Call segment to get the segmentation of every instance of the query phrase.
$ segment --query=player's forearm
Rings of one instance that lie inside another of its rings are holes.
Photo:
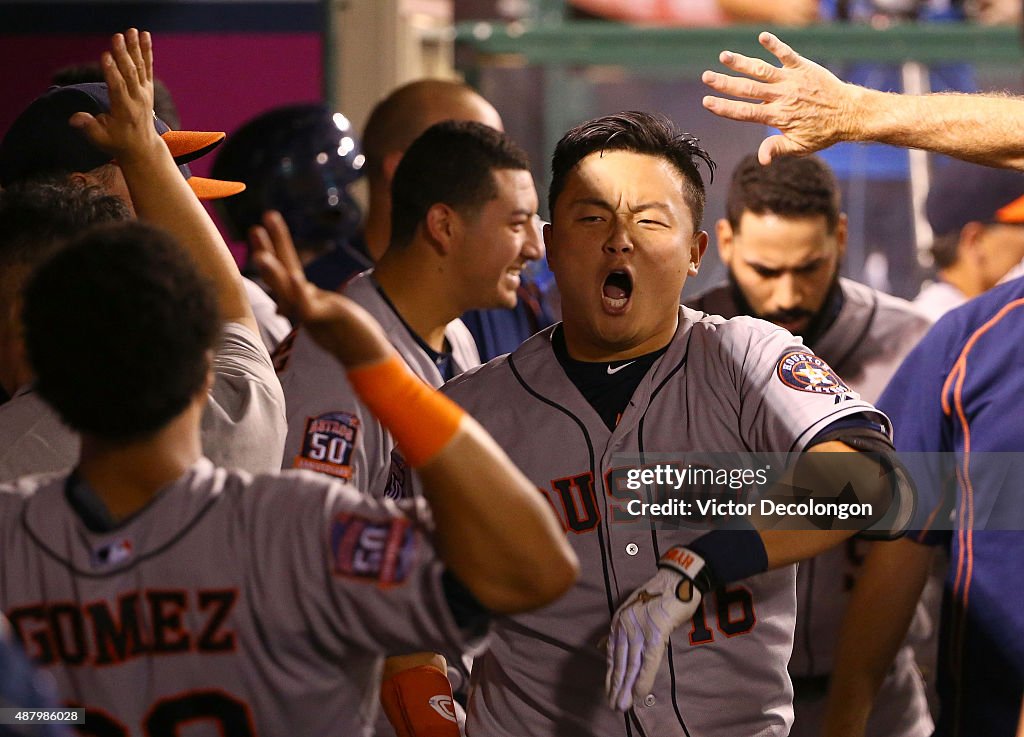
[[[872,546],[850,598],[840,632],[822,737],[862,737],[874,699],[907,632],[930,569],[932,553],[930,548],[905,539],[892,542],[880,542]]]
[[[1024,169],[1024,99],[1005,95],[945,93],[917,96],[862,90],[854,115],[850,117],[850,129],[844,132],[844,139],[861,141],[875,141],[897,146],[919,148],[990,166]]]
[[[481,427],[466,415],[457,435],[436,457],[418,470],[432,508],[437,531],[435,543],[446,564],[479,601],[493,612],[512,613],[544,605],[558,597],[574,583],[578,572],[578,562],[552,512],[536,489]]]
[[[770,570],[794,564],[815,557],[840,544],[856,534],[856,530],[761,530],[761,535],[768,561],[768,569]]]
[[[212,280],[216,289],[222,317],[227,321],[241,321],[254,332],[258,330],[237,266],[221,235],[203,206],[182,176],[164,142],[154,135],[155,143],[149,143],[130,156],[121,156],[118,160],[130,192],[133,204],[140,217],[171,232],[190,254],[203,274]]]
[[[827,503],[841,499],[848,489],[854,489],[859,503],[870,504],[876,512],[871,519],[883,518],[890,505],[899,501],[893,498],[892,480],[875,459],[850,447],[841,441],[835,440],[814,445],[787,470],[782,488],[810,490],[810,499]],[[751,521],[759,529],[770,570],[813,558],[840,544],[858,532],[856,528],[823,530],[816,527],[818,520],[810,516],[780,518],[759,517]]]

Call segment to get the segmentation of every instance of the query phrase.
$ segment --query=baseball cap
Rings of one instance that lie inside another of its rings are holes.
[[[937,169],[929,190],[926,202],[926,214],[936,236],[957,232],[970,222],[990,223],[1024,223],[1024,173],[1011,170],[996,169],[955,160]]]
[[[96,115],[110,112],[109,94],[105,83],[84,83],[51,88],[28,106],[14,122],[0,144],[0,187],[41,175],[74,172],[88,172],[111,161],[111,157],[91,144],[83,133],[68,124],[68,119],[77,112],[87,112]],[[242,183],[193,176],[187,164],[214,149],[226,136],[221,132],[173,131],[154,114],[154,127],[166,143],[180,170],[198,197],[205,199],[217,199],[239,193],[246,188]]]

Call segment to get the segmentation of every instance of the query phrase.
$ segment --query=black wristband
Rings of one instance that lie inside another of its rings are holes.
[[[704,558],[705,566],[702,572],[707,572],[707,583],[709,589],[716,589],[745,578],[766,571],[768,567],[767,553],[760,535],[755,529],[727,529],[711,531],[686,546]],[[695,581],[700,588],[700,582]]]

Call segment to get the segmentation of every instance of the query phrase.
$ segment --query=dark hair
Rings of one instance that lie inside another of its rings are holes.
[[[119,442],[148,438],[184,410],[204,384],[209,368],[207,353],[219,338],[220,324],[215,292],[168,233],[142,223],[130,222],[95,227],[71,243],[38,269],[26,288],[23,315],[28,356],[35,373],[37,390],[69,426],[80,432]]]
[[[430,208],[437,203],[444,203],[468,217],[472,216],[488,201],[498,196],[497,185],[492,174],[493,170],[530,170],[527,155],[505,134],[481,123],[466,121],[445,121],[432,126],[413,142],[401,159],[392,182],[391,246],[406,247],[412,240],[420,223],[424,220]]]
[[[52,73],[51,80],[52,85],[62,86],[75,85],[85,83],[105,83],[105,78],[98,62],[86,62],[63,67]],[[154,113],[173,130],[179,130],[181,126],[180,116],[172,95],[164,83],[158,78],[154,78]]]
[[[569,130],[556,145],[552,160],[552,179],[549,191],[549,209],[552,219],[556,201],[564,188],[569,172],[585,157],[596,151],[626,151],[663,158],[671,163],[682,176],[684,197],[693,215],[695,230],[700,226],[706,199],[704,183],[698,170],[695,158],[705,162],[709,170],[709,181],[713,181],[715,164],[710,155],[699,144],[699,139],[677,129],[673,122],[663,115],[632,111],[627,111],[591,120]]]
[[[47,259],[70,239],[79,235],[90,225],[127,220],[132,216],[125,203],[116,196],[107,194],[99,187],[82,184],[60,177],[14,184],[0,192],[0,274],[7,273],[16,266],[34,268]]]
[[[835,178],[830,168],[819,157],[777,157],[767,167],[760,164],[756,155],[751,154],[743,158],[733,174],[726,202],[726,216],[733,229],[737,231],[744,210],[759,215],[770,212],[783,217],[797,218],[821,215],[825,216],[829,233],[835,230],[840,214],[840,192]]]

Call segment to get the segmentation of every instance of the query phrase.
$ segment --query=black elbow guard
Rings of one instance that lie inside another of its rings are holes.
[[[878,486],[879,497],[871,502],[877,507],[868,527],[858,532],[859,537],[871,540],[891,540],[902,536],[909,527],[913,519],[916,506],[916,491],[910,474],[898,457],[891,440],[884,432],[868,427],[846,427],[821,436],[815,439],[815,444],[831,441],[839,441],[854,449],[871,457],[881,467],[879,479],[889,481]]]

